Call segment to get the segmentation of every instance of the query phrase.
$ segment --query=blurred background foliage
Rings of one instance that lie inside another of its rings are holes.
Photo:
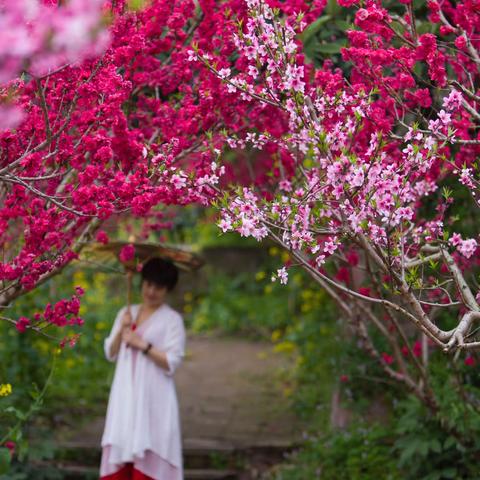
[[[32,316],[46,305],[71,296],[77,285],[84,289],[80,313],[85,322],[83,326],[44,331],[55,339],[29,331],[21,334],[8,322],[0,322],[0,346],[4,361],[0,363],[0,384],[11,384],[12,393],[0,398],[0,426],[4,433],[21,421],[22,427],[8,436],[16,445],[17,459],[22,461],[49,458],[54,447],[52,429],[73,428],[95,416],[104,415],[114,367],[104,359],[103,341],[109,332],[115,315],[125,302],[125,277],[109,269],[119,270],[119,265],[96,266],[86,262],[75,262],[61,274],[19,299],[8,312],[8,317]],[[244,271],[242,261],[219,269],[223,261],[203,267],[202,281],[185,275],[171,303],[183,313],[187,328],[195,334],[238,335],[254,340],[273,341],[277,353],[291,355],[297,367],[311,359],[299,353],[297,343],[306,341],[309,351],[317,348],[315,341],[306,339],[311,335],[322,335],[326,341],[332,333],[333,325],[317,321],[319,310],[326,301],[324,293],[300,270],[292,274],[289,288],[271,281],[271,275],[283,262],[288,261],[288,254],[273,246],[263,247],[234,235],[221,235],[212,221],[212,212],[192,207],[173,217],[171,230],[154,233],[149,240],[160,240],[169,244],[186,245],[198,251],[213,249],[213,257],[223,250],[243,252],[254,259]],[[284,395],[292,397],[297,388],[294,370],[284,375]],[[25,418],[34,400],[38,396],[52,371],[46,395],[39,400],[35,415],[31,418]],[[80,333],[76,346],[58,347],[60,339]],[[123,229],[123,238],[138,227],[133,220]],[[28,468],[17,465],[18,478],[28,478]],[[326,393],[330,380],[330,374],[328,366],[323,372]],[[135,282],[135,301],[139,301],[139,278]],[[310,395],[313,401],[314,389],[310,387]],[[28,446],[27,439],[34,439]],[[11,471],[9,478],[16,473]]]
[[[271,480],[299,480],[319,478],[330,480],[409,479],[478,479],[480,411],[464,404],[461,396],[479,394],[480,378],[476,365],[465,365],[462,359],[452,361],[436,350],[432,350],[429,367],[433,385],[441,404],[441,411],[434,415],[385,377],[379,365],[363,352],[344,326],[335,307],[323,291],[302,270],[291,268],[287,287],[270,281],[272,273],[289,259],[287,253],[271,245],[255,247],[237,236],[223,237],[212,223],[211,212],[188,207],[175,217],[172,229],[155,235],[164,242],[188,245],[199,251],[212,252],[217,261],[206,265],[200,280],[190,281],[186,276],[172,303],[182,311],[190,333],[209,335],[232,335],[273,342],[275,351],[290,358],[291,370],[282,373],[283,394],[291,400],[292,408],[311,426],[306,433],[305,444],[272,472]],[[4,360],[0,364],[0,383],[12,385],[12,394],[0,396],[2,433],[21,421],[23,427],[12,433],[10,439],[16,442],[16,455],[19,460],[47,458],[53,454],[52,429],[70,428],[104,413],[114,366],[104,359],[103,344],[116,314],[125,301],[125,277],[86,263],[77,263],[16,303],[11,316],[31,315],[46,304],[71,295],[76,285],[86,290],[81,309],[85,324],[70,331],[81,334],[75,347],[58,348],[58,342],[31,332],[20,334],[7,322],[0,323],[0,346]],[[255,260],[249,267],[243,260],[228,266],[221,252],[232,251],[239,253],[248,250]],[[331,426],[333,402],[347,417],[344,428]],[[28,478],[27,464],[17,461],[17,467],[6,478]],[[55,366],[45,396],[41,391],[51,371],[54,358]],[[376,344],[380,351],[389,347],[376,337]],[[32,404],[36,404],[33,417],[26,419]],[[63,336],[66,332],[50,331],[52,335]],[[27,439],[42,439],[28,446]]]

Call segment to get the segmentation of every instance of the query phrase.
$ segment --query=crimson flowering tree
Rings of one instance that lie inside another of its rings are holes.
[[[109,241],[99,226],[108,219],[128,212],[148,219],[152,228],[159,227],[157,205],[200,203],[206,205],[211,199],[220,174],[232,170],[216,164],[223,140],[221,129],[238,129],[247,124],[258,128],[285,131],[284,119],[271,120],[272,112],[260,105],[253,107],[240,98],[232,99],[220,80],[203,67],[197,68],[188,61],[193,43],[228,58],[235,55],[233,36],[235,25],[229,20],[233,11],[238,19],[246,14],[246,5],[241,1],[150,1],[141,11],[132,11],[124,1],[113,2],[72,0],[68,2],[20,2],[16,5],[1,3],[0,20],[6,27],[7,38],[16,39],[17,50],[9,50],[7,40],[1,44],[2,72],[1,82],[2,128],[0,132],[0,180],[2,200],[0,210],[0,243],[2,247],[0,304],[5,308],[16,298],[58,272],[73,259],[90,239]],[[72,298],[48,306],[33,318],[10,319],[20,331],[30,328],[40,331],[52,324],[63,326],[82,322],[78,315],[80,289]],[[295,2],[299,8],[308,9],[302,2]]]
[[[2,122],[3,129],[0,133],[0,242],[2,249],[0,303],[5,308],[16,298],[59,271],[76,256],[86,242],[94,236],[102,222],[115,215],[127,212],[147,217],[155,205],[199,201],[205,203],[208,185],[217,181],[211,151],[204,152],[196,158],[194,153],[202,143],[201,133],[215,126],[218,117],[208,113],[214,103],[212,98],[198,100],[193,75],[178,68],[187,59],[182,45],[192,37],[208,36],[210,17],[203,20],[191,2],[154,2],[146,12],[130,12],[121,1],[112,6],[97,2],[75,0],[58,7],[56,2],[17,2],[16,6],[1,3],[0,20],[7,28],[6,38],[17,40],[18,50],[9,50],[2,37],[2,83]],[[31,328],[41,331],[50,324],[61,326],[82,322],[78,315],[78,291],[72,298],[47,307],[33,318],[10,319],[20,331]],[[114,17],[109,32],[110,44],[101,56],[97,56],[99,43],[105,48],[106,31],[98,30],[106,14]],[[188,154],[195,168],[196,178],[190,178],[175,166]],[[74,35],[87,36],[88,40],[79,45]],[[100,241],[107,241],[106,235],[100,231],[97,236]],[[184,190],[188,180],[190,189]]]
[[[480,142],[478,135],[478,40],[475,33],[480,17],[474,3],[427,2],[427,18],[416,18],[412,3],[339,1],[340,5],[354,11],[354,24],[346,34],[350,45],[342,50],[342,59],[351,67],[348,75],[327,61],[318,70],[306,61],[299,38],[307,23],[302,15],[285,15],[259,0],[248,0],[248,19],[240,23],[234,38],[239,57],[233,63],[198,45],[191,57],[223,81],[227,92],[257,107],[272,110],[288,124],[285,130],[252,129],[226,132],[226,141],[232,150],[279,152],[265,183],[222,190],[220,229],[259,239],[270,238],[291,252],[292,263],[303,267],[330,294],[370,355],[378,360],[388,375],[403,384],[433,408],[437,407],[427,376],[428,349],[435,345],[446,352],[479,349],[476,325],[480,317],[478,288],[474,277],[478,230],[468,223],[468,213],[458,222],[454,198],[469,193],[472,206],[478,206],[478,179],[476,159]],[[374,328],[388,341],[389,351],[379,351],[372,338]],[[272,279],[287,283],[289,264],[279,269]]]

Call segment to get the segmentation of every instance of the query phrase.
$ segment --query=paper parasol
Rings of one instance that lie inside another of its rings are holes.
[[[193,271],[198,269],[206,263],[201,257],[191,252],[177,248],[165,245],[153,243],[146,243],[131,241],[114,241],[106,244],[91,244],[87,251],[95,256],[99,260],[107,261],[109,257],[114,256],[124,265],[127,275],[127,297],[128,307],[131,303],[131,287],[133,274],[137,269],[137,264],[145,262],[151,258],[156,257],[171,261],[180,269],[188,271]],[[133,247],[133,252],[126,258],[121,256],[122,250],[125,254],[124,248]]]

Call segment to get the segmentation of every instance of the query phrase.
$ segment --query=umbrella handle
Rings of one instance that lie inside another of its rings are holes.
[[[132,297],[132,284],[133,272],[130,270],[128,270],[127,273],[127,309],[130,313],[130,309]]]

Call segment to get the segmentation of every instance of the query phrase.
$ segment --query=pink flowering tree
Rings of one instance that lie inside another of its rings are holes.
[[[389,10],[379,2],[338,2],[353,10],[355,27],[345,33],[350,44],[341,51],[344,62],[352,62],[349,76],[327,62],[317,70],[306,59],[298,36],[307,26],[304,15],[286,15],[257,0],[246,0],[250,11],[233,36],[239,57],[233,64],[199,45],[191,58],[221,79],[232,99],[240,97],[252,107],[269,109],[288,126],[284,131],[254,128],[225,132],[229,149],[252,156],[261,151],[277,152],[264,182],[219,190],[221,214],[219,228],[261,240],[269,237],[291,253],[291,263],[280,268],[271,278],[287,284],[289,268],[298,264],[335,299],[349,325],[367,352],[381,364],[386,374],[406,386],[433,409],[438,408],[427,377],[428,349],[439,348],[446,352],[475,351],[480,345],[476,335],[480,311],[474,274],[478,229],[466,237],[467,223],[455,223],[455,196],[467,191],[473,208],[477,203],[478,178],[475,164],[478,147],[477,125],[478,42],[474,33],[480,16],[468,1],[455,8],[432,1],[428,3],[431,32],[423,33],[410,1]],[[383,336],[390,348],[381,352],[372,338],[373,331]],[[466,362],[471,364],[472,353],[467,353]]]

